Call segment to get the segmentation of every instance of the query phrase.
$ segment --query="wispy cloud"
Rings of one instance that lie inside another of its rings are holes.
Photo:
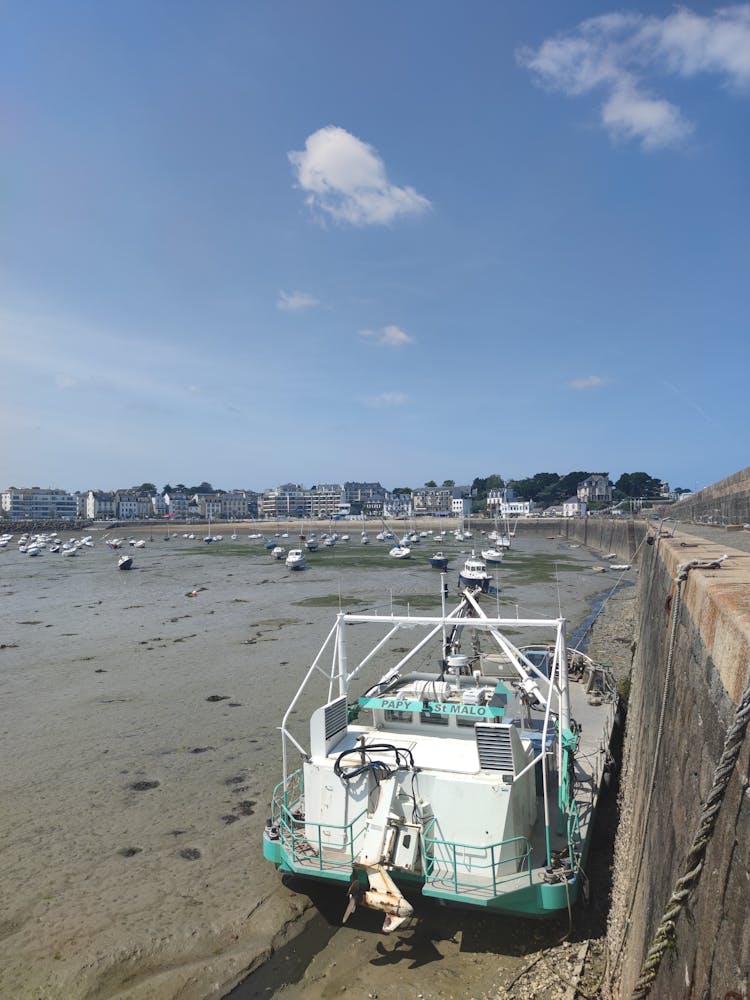
[[[388,391],[375,396],[368,397],[365,401],[368,406],[375,408],[391,408],[403,406],[410,402],[410,397],[405,393],[398,391]]]
[[[360,331],[360,336],[366,339],[370,339],[378,346],[399,348],[415,342],[415,338],[394,325],[389,325],[377,330],[364,330]]]
[[[320,304],[318,299],[311,295],[300,291],[294,291],[290,293],[279,289],[277,303],[277,308],[281,310],[290,311],[298,311],[315,307]]]
[[[570,380],[567,384],[569,389],[578,390],[586,390],[600,388],[610,383],[611,379],[607,376],[589,375],[588,376],[580,377]]]
[[[389,223],[400,217],[419,215],[431,208],[430,201],[411,187],[400,187],[389,183],[384,162],[374,148],[340,127],[330,125],[320,129],[307,137],[304,150],[290,152],[288,156],[296,174],[297,185],[306,193],[306,203],[313,209],[337,221],[359,226]]]
[[[750,3],[722,7],[707,17],[682,7],[662,18],[632,13],[613,13],[585,20],[574,30],[546,40],[536,49],[522,48],[517,53],[518,62],[529,70],[540,85],[573,97],[601,90],[605,95],[600,111],[601,122],[613,139],[638,141],[644,149],[651,150],[678,144],[692,133],[693,125],[676,105],[652,92],[653,81],[660,76],[670,75],[687,78],[703,73],[712,73],[734,88],[742,90],[750,86]]]

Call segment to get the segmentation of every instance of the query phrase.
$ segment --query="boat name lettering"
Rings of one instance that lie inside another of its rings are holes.
[[[390,711],[413,712],[421,712],[425,711],[434,714],[472,716],[479,718],[486,718],[501,717],[505,714],[503,708],[492,706],[476,706],[450,702],[423,702],[418,700],[408,699],[369,697],[363,697],[359,699],[359,707]]]

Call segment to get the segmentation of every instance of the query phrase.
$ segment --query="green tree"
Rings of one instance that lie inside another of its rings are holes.
[[[396,495],[400,494],[411,495],[413,491],[411,487],[397,487],[392,490],[392,494]]]
[[[158,491],[156,487],[153,483],[144,483],[139,486],[134,487],[134,492],[135,492],[151,495],[155,495]]]
[[[661,481],[643,472],[635,472],[633,473],[623,473],[614,485],[615,495],[620,498],[658,498],[660,495]]]
[[[434,480],[430,480],[423,485],[427,488],[434,488],[438,485],[437,484]]]
[[[442,482],[442,487],[451,489],[455,487],[455,481],[451,479],[447,479]]]
[[[508,486],[513,489],[519,499],[532,500],[541,504],[549,504],[554,502],[561,477],[556,473],[545,473],[536,473],[534,476],[519,480],[510,480]]]
[[[502,477],[496,474],[493,474],[485,478],[478,477],[473,480],[471,486],[471,493],[474,501],[474,505],[478,510],[486,506],[487,496],[491,490],[496,490],[505,488],[505,483]]]

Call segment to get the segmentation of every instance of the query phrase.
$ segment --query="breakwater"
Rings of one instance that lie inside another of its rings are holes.
[[[661,998],[750,997],[750,936],[747,932],[747,894],[750,881],[750,741],[741,724],[750,676],[750,553],[730,545],[741,536],[729,532],[716,540],[646,522],[615,523],[591,520],[537,524],[532,531],[555,530],[601,551],[618,552],[618,558],[636,561],[639,572],[636,633],[622,771],[619,831],[616,844],[608,935],[607,995],[615,1000],[649,996]],[[735,744],[737,758],[724,767],[727,733]],[[737,490],[732,503],[744,503]]]

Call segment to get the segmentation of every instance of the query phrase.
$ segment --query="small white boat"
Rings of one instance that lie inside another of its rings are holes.
[[[497,548],[493,546],[488,549],[481,551],[482,558],[489,564],[499,564],[503,562],[504,556],[504,549]]]
[[[126,554],[124,554],[119,557],[117,566],[121,570],[130,570],[133,565],[133,557]]]
[[[317,539],[315,536],[311,536],[305,539],[305,548],[309,551],[317,551],[319,544]]]
[[[302,570],[305,566],[305,557],[304,552],[300,549],[290,549],[285,560],[287,568],[291,570]]]
[[[283,546],[277,545],[272,549],[271,555],[276,559],[279,560],[283,560],[286,554],[286,550]]]
[[[144,539],[137,540],[134,547],[140,549],[144,549],[146,544]]]
[[[459,572],[459,586],[473,589],[477,588],[486,593],[488,590],[492,579],[490,575],[487,571],[485,562],[476,556],[472,550],[471,556],[466,559],[463,567]]]
[[[430,559],[430,563],[433,568],[443,570],[447,568],[449,559],[442,551],[437,551]]]
[[[389,551],[389,556],[396,559],[406,559],[411,557],[411,549],[406,545],[400,543],[393,546]]]

